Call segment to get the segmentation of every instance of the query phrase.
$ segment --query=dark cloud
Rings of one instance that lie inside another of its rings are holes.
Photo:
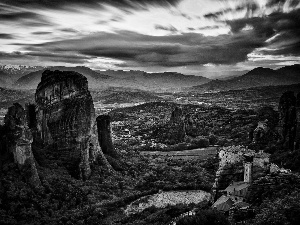
[[[37,27],[46,26],[50,26],[52,25],[46,18],[41,15],[34,12],[30,12],[23,9],[17,9],[20,11],[15,11],[15,9],[12,9],[8,7],[4,7],[3,11],[0,15],[0,23],[18,23],[19,25]],[[0,8],[1,10],[1,6],[0,4]]]
[[[214,37],[206,37],[200,34],[186,33],[180,35],[160,36],[156,36],[144,35],[132,32],[123,31],[118,33],[103,33],[75,40],[69,40],[26,46],[25,50],[31,52],[30,54],[34,55],[46,52],[56,54],[69,52],[69,55],[83,55],[86,57],[104,57],[121,60],[126,64],[142,66],[168,66],[166,67],[193,65],[199,65],[208,63],[223,64],[232,64],[246,60],[248,54],[258,47],[263,47],[266,38],[257,36],[254,32],[251,34],[247,33],[239,33],[232,35],[222,35]]]
[[[141,8],[138,6],[155,5],[166,6],[171,5],[175,5],[182,0],[0,0],[0,2],[4,3],[8,5],[12,5],[26,7],[37,7],[56,8],[60,8],[67,5],[75,5],[73,4],[85,6],[98,5],[99,3],[113,5],[118,7],[133,8]]]
[[[275,31],[271,22],[269,19],[262,17],[255,17],[251,18],[246,18],[228,21],[225,22],[231,27],[231,30],[233,33],[237,33],[241,31],[242,29],[248,25],[251,25],[254,29],[257,35],[261,36],[270,37],[275,34]]]
[[[205,18],[210,19],[217,19],[221,16],[229,12],[231,12],[234,10],[230,8],[226,8],[228,9],[223,9],[225,10],[209,13],[204,15]]]
[[[198,30],[211,30],[220,28],[220,26],[216,25],[212,26],[209,26],[199,27]]]
[[[273,13],[266,17],[243,19],[235,20],[231,21],[227,21],[231,28],[232,32],[239,33],[247,25],[251,25],[254,29],[255,35],[270,38],[275,36],[271,41],[267,42],[267,47],[272,51],[268,51],[268,54],[277,55],[289,55],[300,56],[300,9],[292,11],[288,13],[279,12]],[[266,51],[263,52],[266,53]]]
[[[246,18],[251,17],[251,16],[259,7],[255,2],[251,2],[251,1],[249,2],[245,2],[240,4],[235,8],[227,8],[220,11],[209,13],[204,15],[204,17],[208,19],[212,19],[217,20],[222,16],[229,13],[236,12],[243,10],[246,10]]]
[[[0,59],[6,60],[13,59],[20,59],[24,57],[24,54],[20,53],[22,52],[17,51],[9,53],[5,52],[1,52],[0,50]]]
[[[80,55],[71,54],[67,54],[67,53],[63,54],[39,52],[24,53],[17,51],[9,53],[0,51],[0,60],[8,60],[12,61],[16,60],[21,61],[40,61],[38,60],[49,62],[61,63],[82,64],[86,63],[86,60],[90,58],[89,57]]]
[[[30,34],[39,35],[47,35],[53,33],[51,32],[33,32]]]
[[[115,22],[119,22],[123,20],[124,19],[120,16],[116,16],[111,19],[110,20],[110,21]]]
[[[48,61],[55,62],[66,63],[81,64],[87,62],[85,61],[91,57],[89,57],[77,54],[73,54],[63,53],[65,54],[60,53],[56,53],[38,52],[32,52],[30,53],[26,53],[26,56],[31,56],[37,58],[41,58],[44,62],[45,60]]]
[[[287,0],[268,0],[267,4],[266,5],[267,7],[280,6],[287,2]],[[299,0],[290,0],[289,3],[290,6],[293,7],[297,6],[299,4]]]
[[[4,33],[0,33],[0,39],[14,39],[13,35]]]
[[[160,30],[164,30],[173,32],[177,32],[178,30],[173,26],[169,25],[169,26],[155,25],[155,29]]]
[[[70,28],[63,28],[65,29],[60,29],[60,31],[68,33],[78,33],[78,31],[74,29]]]
[[[180,15],[185,18],[189,20],[193,19],[192,18],[186,14],[185,13],[181,13]]]
[[[32,12],[12,12],[8,13],[4,13],[0,14],[0,21],[17,21],[25,19],[38,19],[41,17],[37,14]]]
[[[275,55],[281,55],[296,56],[300,56],[300,29],[296,29],[298,30],[290,31],[286,31],[282,32],[272,40],[268,43],[269,48],[267,48],[272,50],[265,50],[261,51],[261,53]]]

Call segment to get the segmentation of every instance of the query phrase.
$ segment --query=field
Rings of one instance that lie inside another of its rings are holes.
[[[185,160],[196,159],[198,158],[202,160],[207,159],[213,157],[217,154],[218,147],[209,147],[205,148],[202,148],[189,150],[175,151],[140,151],[141,155],[146,156],[157,157],[161,158],[164,157],[172,159],[178,159]]]

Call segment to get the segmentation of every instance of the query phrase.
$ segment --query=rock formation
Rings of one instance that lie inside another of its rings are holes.
[[[13,161],[17,164],[19,168],[25,175],[26,180],[31,184],[35,186],[39,186],[40,182],[35,163],[35,160],[32,151],[31,146],[33,139],[31,132],[27,124],[27,119],[26,112],[20,104],[16,103],[9,108],[4,120],[4,124],[3,131],[1,135],[1,154],[0,158],[9,160],[13,157]]]
[[[300,91],[297,95],[296,108],[296,115],[297,121],[296,132],[295,149],[299,150],[300,148]]]
[[[101,115],[96,118],[97,123],[98,135],[98,140],[103,153],[109,155],[113,157],[117,157],[118,155],[117,151],[114,149],[112,141],[112,133],[111,129],[110,122],[111,119],[109,115]]]
[[[281,136],[280,140],[284,147],[293,151],[294,147],[297,129],[296,101],[296,97],[294,96],[294,92],[289,91],[284,93],[281,97],[278,108],[279,114],[279,121],[278,128],[280,136]]]
[[[175,107],[175,108],[172,112],[170,119],[171,122],[181,122],[183,119],[183,113],[182,108],[178,107]]]
[[[172,145],[180,143],[184,141],[186,137],[186,131],[185,118],[183,114],[182,109],[178,107],[174,107],[176,108],[172,111],[170,118],[170,120],[166,122],[163,126],[159,127],[156,131],[153,132],[153,135],[157,137],[159,141],[160,142],[164,144],[168,144]]]
[[[215,182],[212,189],[213,199],[211,200],[216,200],[220,195],[219,191],[224,189],[233,181],[237,181],[246,180],[250,181],[255,180],[264,175],[269,171],[269,154],[261,152],[256,153],[254,150],[251,150],[242,146],[231,146],[227,147],[224,147],[220,150],[218,155],[219,161],[219,165],[218,169],[216,173],[216,177]],[[251,178],[249,175],[245,175],[251,173]],[[244,169],[248,168],[247,171]],[[247,163],[251,162],[251,164]]]
[[[176,107],[173,111],[171,115],[170,120],[167,126],[168,139],[172,141],[169,143],[178,143],[183,142],[186,135],[186,128],[183,113],[182,108],[178,107]]]
[[[265,137],[268,131],[269,131],[269,126],[268,128],[267,123],[268,121],[266,120],[264,121],[259,121],[257,126],[254,130],[253,135],[253,143],[263,142],[261,141],[265,140]]]
[[[271,107],[266,106],[261,108],[260,108],[257,113],[257,121],[253,123],[250,129],[249,136],[251,143],[252,141],[251,148],[258,149],[264,149],[268,146],[271,146],[275,144],[278,139],[278,134],[275,128],[277,128],[276,127],[278,123],[278,113]]]
[[[103,164],[109,168],[109,165],[99,146],[97,134],[97,126],[95,118],[95,111],[91,94],[88,89],[88,83],[86,77],[76,72],[66,71],[52,71],[46,70],[43,74],[40,82],[37,88],[35,96],[37,106],[36,109],[36,119],[37,139],[42,141],[44,146],[51,146],[53,153],[69,170],[75,176],[85,179],[91,174],[90,164],[95,161],[99,156]]]

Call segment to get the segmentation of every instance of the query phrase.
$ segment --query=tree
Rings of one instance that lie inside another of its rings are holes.
[[[180,225],[204,225],[202,224],[209,225],[228,225],[230,224],[225,215],[220,212],[216,210],[201,210],[197,212],[195,216],[188,216],[181,219],[175,224]]]

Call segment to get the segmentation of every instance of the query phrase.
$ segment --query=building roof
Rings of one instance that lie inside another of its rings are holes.
[[[222,195],[213,205],[213,208],[216,208],[217,210],[224,211],[229,211],[232,206],[233,206],[234,202],[229,196]]]
[[[225,190],[226,192],[230,192],[239,191],[247,188],[251,185],[250,184],[243,181],[239,181],[241,182],[234,182],[228,186]]]

